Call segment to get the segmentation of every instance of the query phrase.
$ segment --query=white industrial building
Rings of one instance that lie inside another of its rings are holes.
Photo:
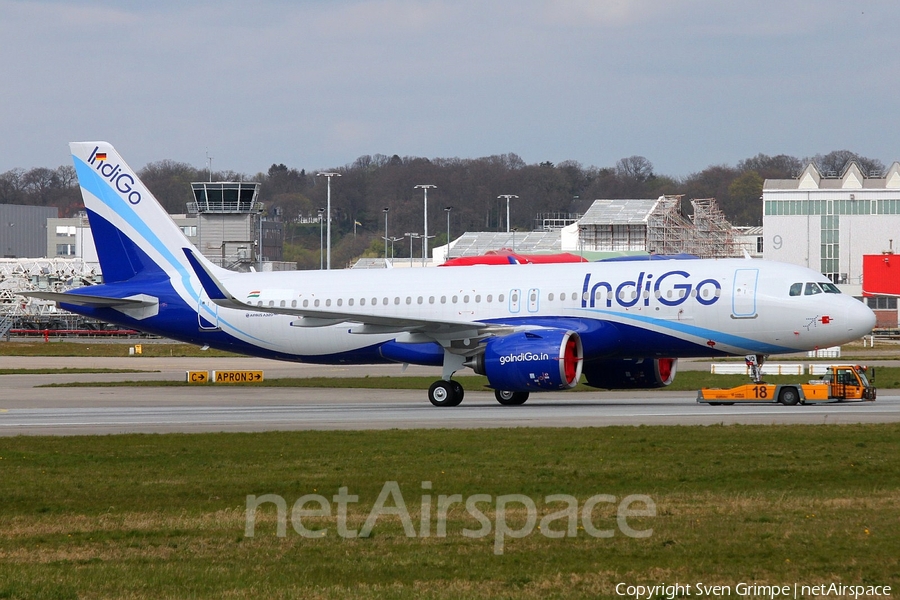
[[[762,228],[734,227],[725,219],[714,198],[690,200],[694,212],[689,218],[682,214],[682,195],[672,195],[649,199],[596,199],[586,213],[575,219],[559,219],[560,227],[545,227],[533,232],[467,232],[447,245],[434,247],[431,264],[441,264],[450,252],[450,257],[475,256],[492,250],[507,249],[524,254],[571,253],[593,260],[619,255],[651,253],[668,255],[689,254],[705,258],[741,257],[747,255],[760,258],[762,251]]]
[[[869,177],[856,162],[850,162],[839,177],[824,177],[811,162],[796,179],[765,180],[763,191],[763,225],[764,233],[763,256],[767,259],[805,266],[825,274],[845,292],[857,296],[862,296],[862,258],[864,254],[878,254],[892,249],[895,241],[900,242],[900,163],[894,162],[884,176]]]

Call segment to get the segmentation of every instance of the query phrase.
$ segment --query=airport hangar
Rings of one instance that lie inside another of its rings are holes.
[[[864,255],[892,254],[895,240],[900,244],[900,162],[894,162],[885,173],[866,173],[852,160],[840,174],[823,174],[811,163],[794,179],[771,179],[765,181],[763,189],[763,258],[808,267],[826,274],[844,293],[863,298]],[[878,317],[877,328],[898,328],[897,298],[889,296],[869,296],[864,299]]]

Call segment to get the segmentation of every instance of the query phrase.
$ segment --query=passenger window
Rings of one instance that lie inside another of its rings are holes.
[[[505,298],[505,296],[504,294],[500,294],[498,297],[498,302],[503,303]]]
[[[823,292],[817,283],[812,282],[808,282],[806,285],[804,295],[815,295]]]
[[[803,284],[801,283],[795,283],[790,286],[790,296],[800,296],[802,292]]]
[[[554,299],[554,295],[552,292],[548,294],[548,299],[549,301],[553,301]]]

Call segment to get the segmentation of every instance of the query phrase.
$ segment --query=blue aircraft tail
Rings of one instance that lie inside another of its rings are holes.
[[[182,248],[193,248],[188,239],[138,177],[110,144],[105,142],[74,142],[70,145],[105,284],[128,281],[137,277],[180,279],[186,283],[194,274]],[[210,264],[210,269],[217,269]]]

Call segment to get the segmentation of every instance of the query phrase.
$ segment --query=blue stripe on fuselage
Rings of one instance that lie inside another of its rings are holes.
[[[630,320],[658,328],[709,340],[735,347],[751,350],[756,353],[765,354],[774,354],[795,352],[797,349],[759,341],[754,339],[687,324],[687,323],[613,311],[597,309],[587,309],[592,312],[603,315],[607,315]],[[636,329],[646,331],[646,329],[635,324]],[[700,347],[700,344],[695,344],[695,347]]]

